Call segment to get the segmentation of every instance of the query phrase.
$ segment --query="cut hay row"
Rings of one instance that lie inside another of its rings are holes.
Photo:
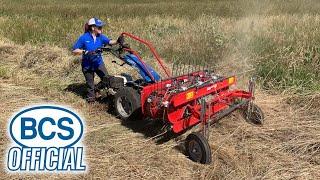
[[[192,162],[183,155],[183,147],[180,138],[159,145],[150,136],[153,124],[144,124],[140,122],[136,125],[132,124],[123,125],[117,118],[106,112],[107,108],[105,104],[97,103],[93,105],[88,105],[81,96],[81,92],[75,92],[79,84],[84,81],[76,58],[70,55],[67,50],[55,47],[45,46],[40,47],[28,45],[20,46],[4,40],[0,44],[0,55],[7,60],[0,63],[0,68],[4,71],[0,81],[1,97],[0,95],[1,129],[0,139],[1,147],[1,168],[0,173],[2,178],[75,178],[146,179],[252,179],[256,178],[275,179],[288,179],[292,178],[311,179],[316,179],[320,177],[320,128],[318,103],[320,96],[316,94],[304,98],[273,94],[261,90],[257,91],[257,102],[262,108],[266,115],[266,124],[262,127],[253,127],[242,120],[241,115],[236,113],[216,124],[212,128],[209,142],[213,152],[213,163],[209,165],[202,165]],[[84,142],[86,146],[86,159],[89,169],[87,174],[67,175],[17,175],[5,173],[3,166],[6,148],[9,142],[6,132],[7,123],[11,115],[22,106],[43,102],[62,104],[73,108],[79,112],[86,122],[86,132]]]

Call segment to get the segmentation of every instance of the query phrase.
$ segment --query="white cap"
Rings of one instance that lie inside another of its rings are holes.
[[[89,18],[88,25],[95,25],[95,18],[91,18],[90,20]]]
[[[88,25],[95,25],[99,27],[101,27],[105,25],[105,24],[102,20],[95,18],[91,18],[90,20],[89,18]]]

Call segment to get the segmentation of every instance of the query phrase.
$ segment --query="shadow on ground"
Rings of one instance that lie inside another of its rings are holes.
[[[166,124],[164,123],[160,120],[156,120],[139,118],[140,119],[122,121],[122,125],[134,131],[142,134],[147,138],[153,138],[157,144],[161,144],[166,142],[175,137],[171,132],[164,133],[166,130]]]
[[[76,83],[68,85],[68,87],[64,89],[65,91],[74,93],[75,94],[79,96],[84,99],[86,98],[87,87],[85,83]]]
[[[64,89],[65,91],[74,93],[76,95],[82,98],[82,99],[86,99],[87,89],[87,85],[84,83],[76,83],[68,85],[68,87]],[[108,101],[111,101],[110,97],[106,97],[104,96],[100,98],[95,101],[101,104],[102,104],[113,103]]]
[[[137,112],[133,114],[138,114],[128,120],[122,120],[121,123],[122,125],[135,132],[143,134],[146,138],[153,138],[156,144],[162,144],[167,142],[170,140],[179,136],[174,134],[170,131],[166,133],[163,133],[167,127],[165,123],[161,120],[159,120],[145,119],[141,117],[141,111],[139,108],[138,112]],[[75,84],[70,84],[66,89],[65,87],[65,91],[74,93],[76,95],[84,99],[86,98],[87,87],[85,83],[73,83]],[[109,96],[108,97],[104,97],[96,101],[99,103],[108,105],[107,106],[107,112],[117,117],[114,108],[113,98]],[[184,153],[184,146],[180,144],[175,147],[180,152]]]

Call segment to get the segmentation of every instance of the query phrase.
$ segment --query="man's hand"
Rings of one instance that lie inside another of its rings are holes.
[[[80,49],[76,49],[71,52],[75,55],[82,55],[84,52],[84,50]]]
[[[117,40],[111,40],[109,41],[109,45],[114,45],[118,44],[123,45],[124,43],[124,36],[120,35]]]
[[[90,51],[79,49],[75,49],[75,50],[71,52],[75,55],[96,55],[97,54],[102,53],[102,49],[98,49],[95,51]]]
[[[115,40],[110,40],[109,43],[109,45],[115,45],[119,43]]]
[[[125,44],[124,43],[124,36],[122,35],[120,35],[117,40],[117,42],[121,45]]]

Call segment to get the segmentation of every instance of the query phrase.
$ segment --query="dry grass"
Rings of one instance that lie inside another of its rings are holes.
[[[154,2],[133,1],[128,5],[126,1],[94,1],[101,4],[94,13],[109,22],[107,33],[114,38],[121,32],[128,31],[152,41],[169,65],[173,62],[207,63],[221,74],[228,75],[237,74],[240,82],[239,86],[244,88],[247,77],[253,74],[258,75],[261,87],[257,93],[257,102],[266,114],[266,124],[262,127],[255,127],[245,123],[239,114],[235,113],[217,124],[211,129],[210,143],[213,153],[213,163],[206,166],[194,163],[187,159],[181,151],[182,137],[162,144],[156,144],[149,132],[154,126],[150,124],[139,124],[135,126],[123,125],[115,117],[108,113],[106,105],[100,102],[92,106],[87,105],[82,97],[81,85],[84,81],[80,68],[79,59],[70,55],[68,48],[81,32],[83,22],[92,14],[87,10],[93,7],[86,2],[82,2],[76,5],[71,1],[32,0],[27,2],[0,0],[7,4],[0,7],[0,115],[0,154],[1,160],[0,179],[24,178],[75,179],[83,178],[90,179],[266,179],[320,179],[320,137],[319,52],[319,30],[320,20],[318,12],[320,4],[315,0],[307,0],[303,3],[297,0],[286,3],[275,0],[263,0],[258,2],[253,0],[197,1]],[[87,127],[85,136],[86,160],[90,168],[87,174],[69,175],[21,175],[7,174],[3,169],[5,151],[9,141],[6,135],[6,125],[10,116],[21,107],[40,102],[50,102],[69,106],[77,110],[85,118]],[[121,68],[107,62],[115,59],[108,55],[106,62],[108,71],[112,74],[123,72],[134,72],[125,67]],[[150,54],[144,54],[149,63],[153,64]],[[144,48],[132,43],[132,47],[137,47],[141,52],[145,52]],[[271,91],[261,90],[268,87]],[[85,15],[79,16],[82,11]]]
[[[181,138],[158,145],[147,133],[153,125],[141,125],[137,127],[124,126],[114,117],[106,112],[106,108],[104,104],[87,105],[81,97],[65,90],[67,86],[75,82],[82,82],[82,76],[76,60],[63,49],[55,47],[36,47],[28,45],[19,46],[4,40],[0,45],[0,52],[7,60],[0,65],[7,69],[7,77],[3,77],[0,84],[2,94],[0,99],[1,125],[1,165],[3,165],[5,151],[9,140],[5,133],[7,120],[16,110],[26,105],[41,102],[50,102],[67,105],[81,112],[86,121],[87,128],[85,136],[86,154],[86,160],[89,166],[88,174],[68,175],[20,175],[7,174],[2,167],[0,171],[2,178],[51,178],[55,179],[62,178],[83,178],[90,179],[94,178],[129,179],[292,179],[315,179],[320,178],[320,143],[319,138],[320,134],[319,113],[319,95],[314,94],[305,98],[297,97],[289,97],[285,95],[271,95],[264,91],[257,91],[257,102],[262,108],[266,114],[266,124],[262,127],[254,127],[244,122],[239,114],[235,113],[214,126],[211,130],[210,144],[213,152],[213,163],[207,166],[194,163],[187,159],[180,150],[183,149]],[[39,60],[34,61],[32,57]]]

